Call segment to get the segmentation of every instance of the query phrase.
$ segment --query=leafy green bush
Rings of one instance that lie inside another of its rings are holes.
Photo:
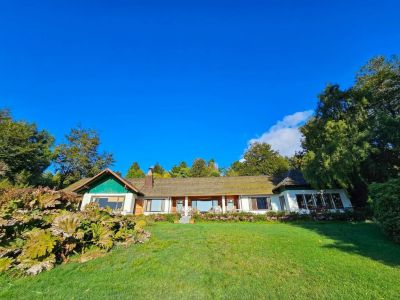
[[[232,213],[225,214],[205,213],[199,213],[192,216],[196,222],[207,221],[234,222],[262,222],[279,221],[283,222],[292,221],[299,221],[303,220],[310,221],[357,221],[361,219],[355,211],[351,210],[347,210],[343,212],[320,211],[316,212],[314,211],[309,214],[300,214],[295,212],[275,211],[268,211],[264,214],[256,214],[248,212]]]
[[[134,217],[118,215],[107,209],[101,209],[94,203],[86,206],[84,211],[78,211],[78,201],[75,196],[46,189],[12,189],[7,190],[0,194],[0,272],[11,268],[32,275],[53,268],[57,263],[68,262],[71,256],[78,254],[80,255],[90,251],[86,259],[98,257],[100,252],[108,252],[114,245],[121,244],[141,243],[148,239],[149,234],[143,230],[147,223],[145,220],[136,226]]]
[[[400,178],[395,178],[397,179],[392,179],[384,183],[377,183],[371,184],[369,188],[370,196],[373,200],[374,216],[381,226],[384,232],[392,239],[396,242],[400,244]]]

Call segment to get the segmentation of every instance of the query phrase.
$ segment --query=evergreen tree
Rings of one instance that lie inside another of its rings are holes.
[[[126,175],[126,178],[141,178],[145,177],[145,174],[141,169],[138,163],[136,162],[134,162],[130,167]]]
[[[0,110],[0,161],[2,164],[2,171],[7,179],[14,183],[35,185],[39,184],[38,180],[45,169],[50,165],[53,154],[51,149],[55,140],[47,131],[43,130],[39,131],[34,123],[29,123],[21,121],[14,121],[8,110]]]
[[[56,170],[60,176],[60,187],[68,185],[82,178],[92,177],[104,169],[112,165],[114,161],[112,154],[105,152],[99,154],[100,138],[97,132],[93,130],[80,128],[72,129],[70,133],[66,135],[67,143],[61,144],[56,147],[54,164]]]

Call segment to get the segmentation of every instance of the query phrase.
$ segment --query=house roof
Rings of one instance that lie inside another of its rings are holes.
[[[73,184],[64,189],[64,191],[71,192],[78,192],[85,189],[93,183],[100,179],[105,175],[111,175],[121,183],[128,189],[136,193],[141,194],[141,193],[137,187],[131,182],[126,179],[123,178],[116,173],[109,169],[106,169],[101,172],[93,177],[89,178],[84,178]]]
[[[289,170],[285,177],[275,186],[273,190],[274,192],[280,190],[278,189],[283,189],[289,187],[296,187],[309,186],[309,185],[304,178],[302,173],[300,171],[296,170]]]
[[[78,192],[83,191],[86,187],[94,182],[105,173],[111,174],[127,187],[137,193],[149,197],[172,197],[195,196],[211,196],[234,195],[268,195],[288,187],[304,186],[308,185],[304,178],[300,172],[291,170],[286,175],[280,182],[270,176],[246,176],[224,177],[210,177],[188,178],[154,178],[153,188],[145,187],[145,178],[125,179],[109,169],[105,170],[92,178],[85,178],[65,188],[64,191],[71,192]]]
[[[239,176],[237,177],[211,177],[189,178],[154,178],[154,183],[153,188],[146,188],[144,185],[144,178],[136,179],[127,179],[139,188],[142,193],[146,196],[196,196],[243,195],[254,195],[273,194],[272,189],[275,187],[270,176]]]

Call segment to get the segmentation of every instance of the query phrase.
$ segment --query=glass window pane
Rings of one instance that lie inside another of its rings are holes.
[[[324,194],[323,196],[326,208],[328,209],[332,209],[334,208],[332,203],[331,196],[330,194]]]
[[[98,203],[98,204],[100,208],[104,208],[108,207],[112,209],[113,210],[121,210],[123,207],[125,197],[117,197],[113,196],[115,197],[96,197],[91,201]]]
[[[315,207],[314,201],[313,197],[314,198],[312,194],[304,194],[306,203],[308,209],[314,209]]]
[[[265,197],[260,197],[256,198],[257,200],[257,206],[258,210],[266,210],[267,208],[267,202]]]
[[[343,205],[340,195],[341,194],[335,193],[333,194],[331,194],[332,199],[337,210],[338,209],[342,209],[344,208]]]
[[[322,194],[315,194],[315,201],[317,208],[322,208],[323,206]]]
[[[214,208],[218,207],[218,200],[212,200],[212,207]]]
[[[296,194],[296,198],[299,209],[306,209],[306,207],[304,199],[303,194]]]
[[[182,210],[183,208],[183,200],[177,200],[176,207],[176,208],[178,212]]]
[[[228,200],[227,203],[227,208],[231,210],[232,209],[234,208],[234,200]]]
[[[201,212],[206,212],[211,210],[213,206],[213,201],[211,200],[200,200],[198,201],[197,202],[197,209]]]
[[[279,198],[281,209],[282,210],[286,210],[286,205],[285,198],[284,196],[280,196]]]
[[[151,211],[156,212],[161,211],[162,205],[162,201],[164,200],[151,200]]]

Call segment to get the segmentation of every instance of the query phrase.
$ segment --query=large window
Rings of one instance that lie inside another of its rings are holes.
[[[329,209],[333,209],[334,207],[333,202],[332,204],[331,194],[323,194],[324,201],[325,203],[325,207]]]
[[[267,210],[271,209],[271,198],[269,197],[253,197],[255,198],[250,198],[250,210]]]
[[[323,205],[322,194],[314,194],[314,198],[316,205],[317,208],[323,208],[324,204]]]
[[[304,195],[302,194],[296,194],[296,198],[299,209],[307,209],[306,203],[305,202]]]
[[[176,208],[177,212],[181,212],[183,209],[183,201],[185,200],[176,200]]]
[[[98,204],[100,208],[104,208],[108,207],[115,211],[119,211],[123,209],[125,198],[125,196],[93,196],[91,200],[91,202],[93,202],[98,203]]]
[[[337,193],[333,193],[332,195],[331,193],[331,197],[336,208],[337,209],[341,209],[345,208],[343,206],[342,200],[340,196],[341,195]]]
[[[285,198],[284,196],[280,196],[279,198],[281,210],[284,211],[288,210],[287,209]]]
[[[339,193],[315,193],[313,194],[296,194],[296,198],[298,205],[299,209],[310,209],[310,210],[318,208],[337,209],[343,209],[343,204]]]
[[[146,211],[149,212],[160,212],[164,211],[165,201],[164,199],[154,199],[150,200],[146,200]]]
[[[227,202],[227,211],[233,211],[235,207],[234,206],[234,200],[232,199],[228,199]]]
[[[192,202],[191,204],[193,209],[195,209],[201,212],[207,212],[217,208],[218,206],[218,200],[212,199],[206,200],[192,200]]]
[[[313,195],[311,194],[305,194],[304,196],[306,201],[306,205],[308,209],[313,209],[315,208],[315,204]]]

